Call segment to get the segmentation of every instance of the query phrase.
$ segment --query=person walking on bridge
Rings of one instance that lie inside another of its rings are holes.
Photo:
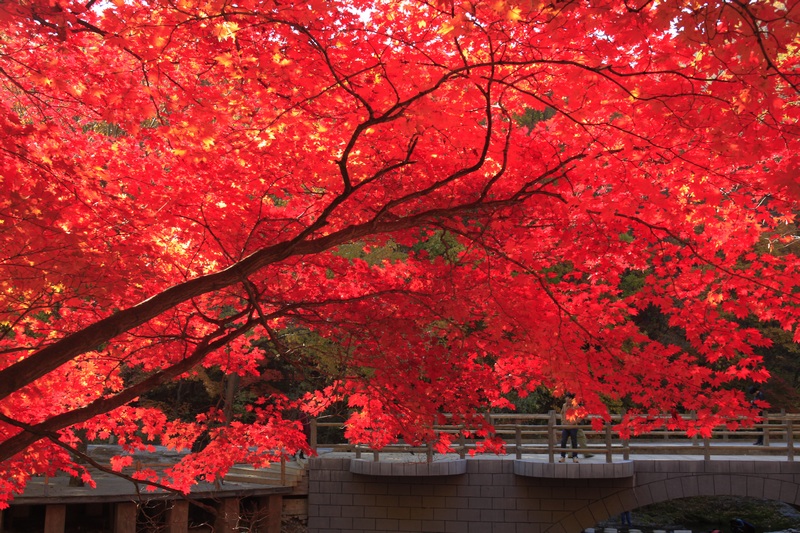
[[[565,397],[565,401],[562,407],[561,416],[561,425],[579,425],[584,417],[580,415],[581,408],[573,394],[567,393]],[[578,427],[572,427],[570,428],[562,428],[561,441],[561,448],[566,451],[567,439],[571,440],[572,451],[572,459],[574,463],[578,463],[578,454],[576,450],[578,446],[577,441]],[[560,463],[564,463],[566,459],[566,452],[562,450]]]
[[[762,417],[766,417],[766,412],[761,405],[764,400],[764,395],[760,384],[757,383],[750,388],[749,392],[751,396],[751,404],[753,408],[758,409]],[[764,445],[764,435],[765,429],[763,425],[767,420],[762,420],[761,432],[758,437],[754,445],[759,446]]]

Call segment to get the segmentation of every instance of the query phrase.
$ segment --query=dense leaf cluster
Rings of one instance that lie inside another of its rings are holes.
[[[277,0],[27,0],[0,4],[0,506],[33,475],[81,470],[70,454],[81,438],[114,439],[129,451],[157,444],[198,450],[159,481],[186,492],[198,476],[213,480],[237,461],[259,465],[304,446],[302,420],[336,405],[348,407],[347,437],[374,445],[431,440],[431,423],[446,411],[488,435],[481,411],[511,407],[507,398],[544,390],[556,397],[571,390],[591,413],[605,416],[623,401],[633,416],[619,430],[644,431],[667,423],[695,434],[754,415],[742,385],[767,380],[761,354],[772,342],[757,325],[767,323],[792,347],[798,338],[798,260],[791,247],[799,180],[798,2],[738,2],[506,1]],[[202,384],[219,403],[192,418],[189,409],[136,399],[180,379]],[[309,383],[304,395],[289,394],[281,375]],[[646,313],[663,320],[663,335],[642,324]],[[661,414],[696,410],[691,422]],[[236,387],[251,391],[233,409]],[[127,459],[117,457],[109,467],[121,470]],[[154,471],[136,474],[153,482]]]

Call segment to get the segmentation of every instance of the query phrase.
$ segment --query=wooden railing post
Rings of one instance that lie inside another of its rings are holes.
[[[605,424],[605,431],[606,463],[613,463],[612,446],[612,431],[611,427],[610,422]]]
[[[521,424],[517,422],[515,425],[515,443],[516,459],[522,459],[522,429]]]
[[[783,407],[780,411],[779,425],[781,429],[779,433],[785,443],[786,441],[786,437],[787,419],[786,412]]]
[[[704,461],[708,462],[711,458],[710,441],[710,437],[703,437],[704,459]]]
[[[464,459],[466,455],[466,438],[464,433],[464,429],[463,424],[459,436],[460,445],[459,450],[459,455],[460,459]]]
[[[311,418],[309,426],[309,445],[316,454],[318,447],[318,434],[317,419],[315,418]]]
[[[787,436],[786,440],[787,448],[788,460],[793,463],[794,459],[794,448],[793,425],[793,420],[789,418],[786,420],[787,426]]]
[[[555,430],[556,414],[554,410],[549,410],[548,429],[548,460],[550,464],[555,462],[554,454],[555,456],[555,434],[554,436]]]
[[[427,461],[428,463],[432,463],[433,459],[433,448],[432,441],[431,443],[430,441],[426,443],[426,451]]]

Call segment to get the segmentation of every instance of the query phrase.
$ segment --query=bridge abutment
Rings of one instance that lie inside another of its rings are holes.
[[[800,505],[800,465],[786,461],[767,461],[743,457],[736,460],[634,460],[632,475],[598,477],[591,463],[550,465],[545,468],[531,468],[512,458],[467,458],[463,467],[413,470],[407,466],[379,466],[371,476],[363,464],[353,465],[353,459],[344,457],[330,458],[313,458],[309,465],[309,533],[407,532],[488,533],[578,533],[624,511],[669,500],[699,496],[735,496],[777,500]],[[436,471],[436,475],[423,475],[429,471]]]
[[[631,490],[633,478],[538,478],[515,474],[515,460],[499,458],[466,459],[466,470],[463,474],[424,476],[365,475],[351,472],[351,458],[316,458],[309,463],[309,533],[392,532],[497,532],[508,533],[521,532],[542,533],[563,522],[570,532],[580,531],[582,522],[593,524],[623,510],[626,500],[622,495]],[[578,465],[560,465],[577,472]]]

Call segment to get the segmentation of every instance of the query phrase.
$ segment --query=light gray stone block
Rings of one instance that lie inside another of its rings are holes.
[[[764,481],[763,498],[768,499],[780,500],[781,481],[773,479],[765,479]]]
[[[743,475],[733,475],[729,477],[731,481],[730,490],[730,494],[737,496],[746,497],[747,495],[747,490],[748,478]]]
[[[430,463],[424,462],[377,462],[366,459],[354,459],[348,463],[350,471],[354,475],[393,477],[418,477],[441,476],[453,476],[466,473],[467,460],[456,459]]]
[[[653,483],[649,485],[653,503],[661,502],[666,501],[669,497],[666,487],[663,483]]]
[[[684,497],[694,497],[700,495],[697,476],[691,475],[686,475],[680,478],[683,493]]]
[[[715,495],[726,495],[729,493],[731,484],[731,476],[724,474],[715,474],[714,477],[714,485]]]
[[[671,500],[685,497],[683,493],[683,486],[680,478],[669,478],[664,483],[667,493],[667,497]]]
[[[780,496],[780,500],[787,503],[794,504],[798,503],[798,487],[793,483],[782,482],[781,485]]]
[[[433,521],[422,521],[421,526],[421,531],[429,532],[434,533],[445,533],[445,522],[443,521],[431,520]]]

